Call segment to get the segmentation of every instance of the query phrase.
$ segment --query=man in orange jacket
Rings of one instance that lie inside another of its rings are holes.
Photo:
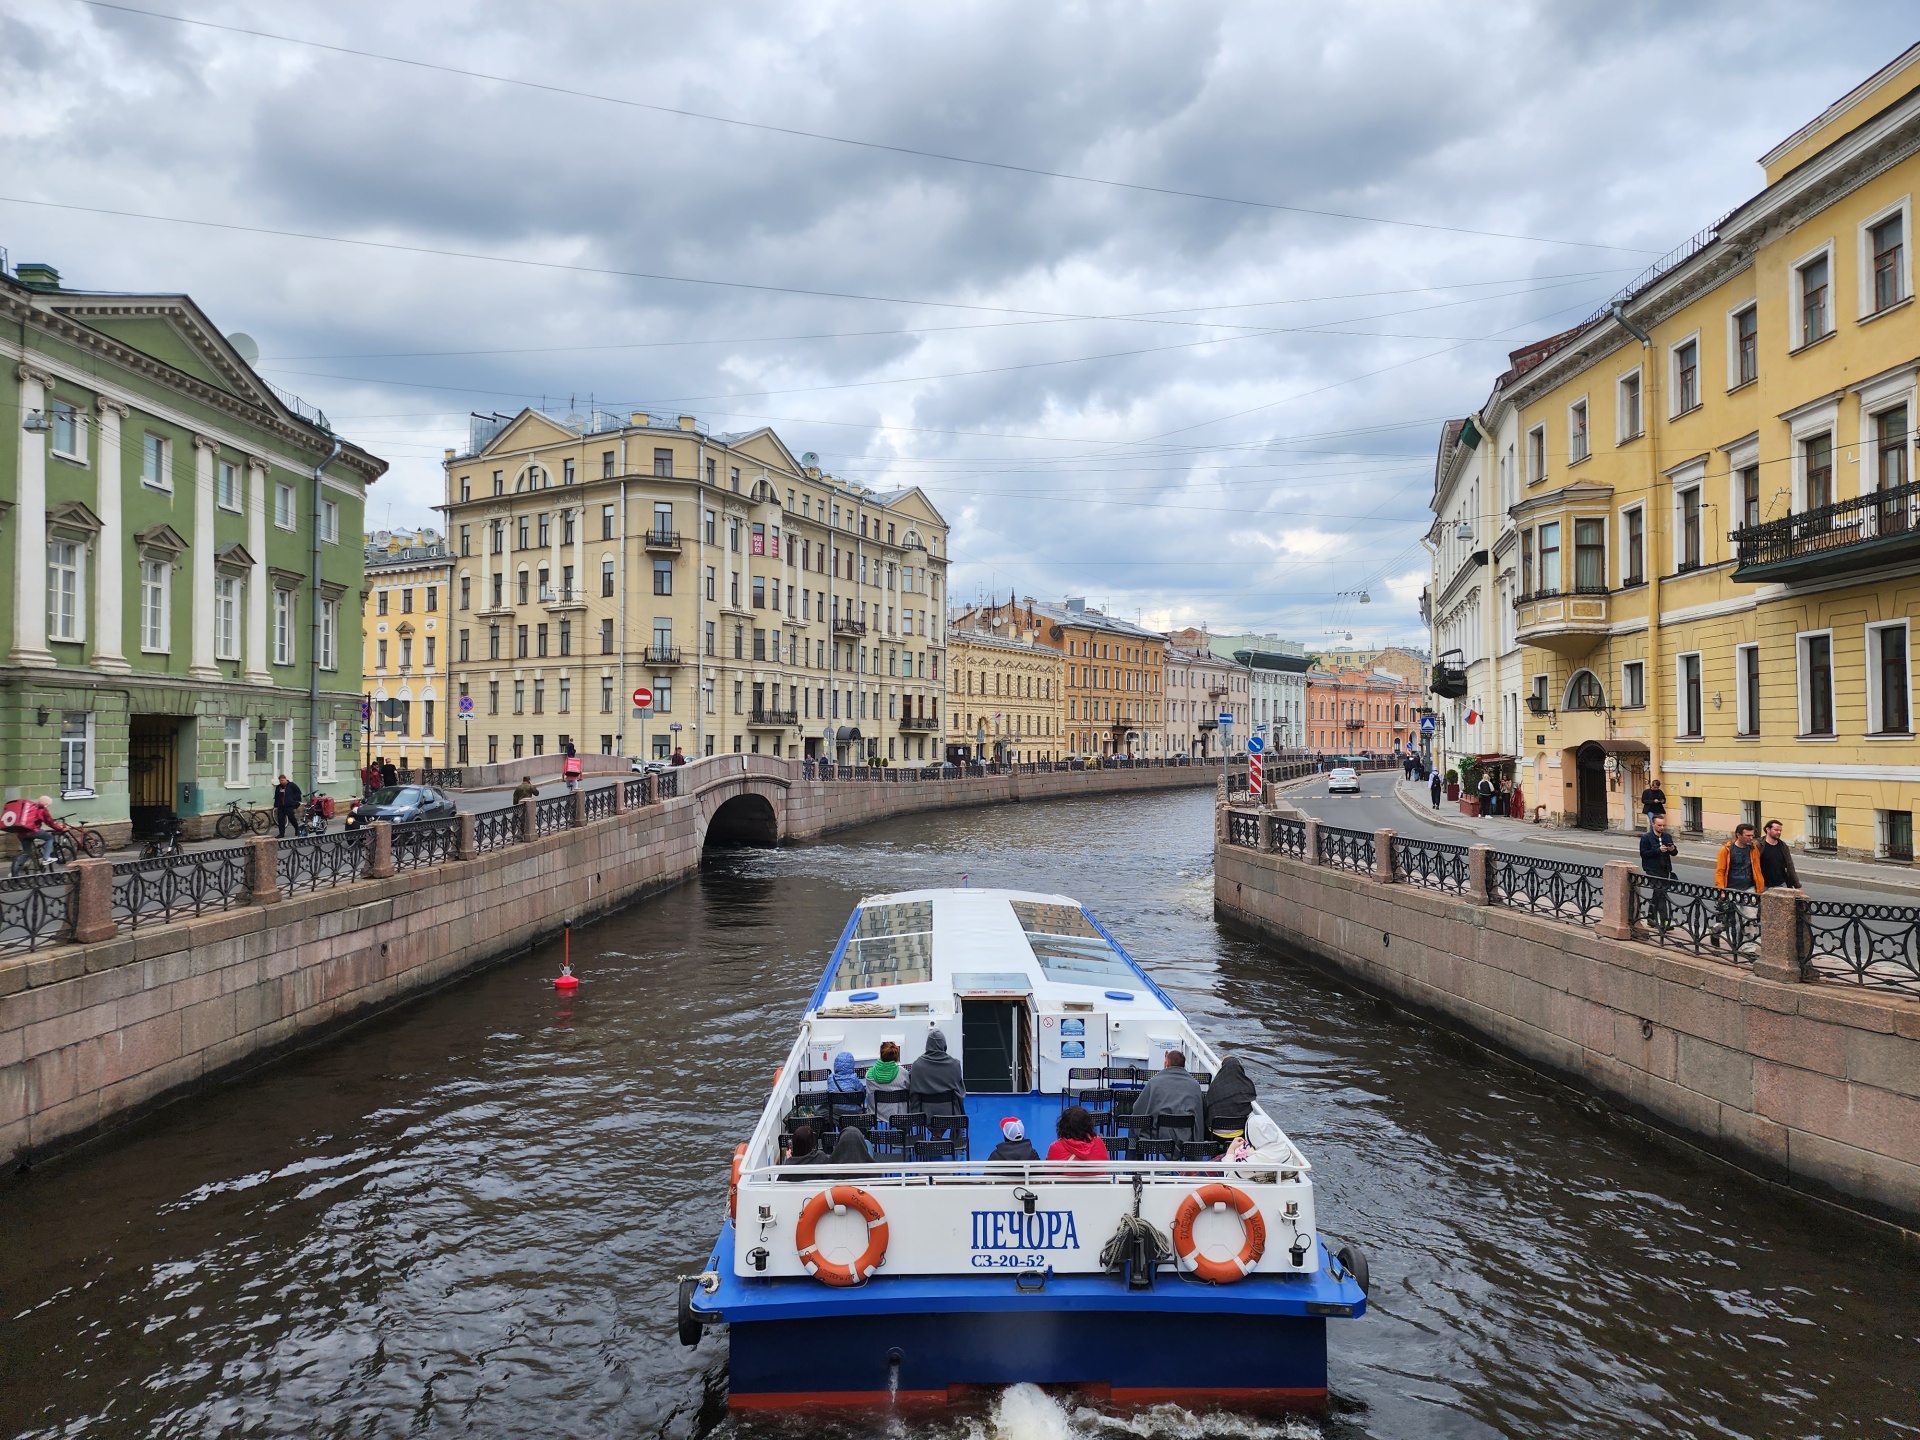
[[[1758,863],[1758,850],[1754,843],[1754,826],[1742,823],[1737,825],[1730,840],[1722,847],[1716,860],[1714,885],[1723,893],[1709,942],[1718,949],[1724,934],[1731,929],[1733,949],[1739,950],[1745,937],[1746,911],[1751,909],[1757,935],[1757,906],[1744,906],[1738,892],[1763,893],[1766,885]]]

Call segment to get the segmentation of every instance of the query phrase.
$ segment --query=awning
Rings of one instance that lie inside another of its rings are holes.
[[[836,734],[836,743],[847,743],[857,741],[863,738],[857,726],[840,726]]]
[[[1618,740],[1611,739],[1589,743],[1597,743],[1606,754],[1616,756],[1641,757],[1649,755],[1649,749],[1646,743],[1638,740]]]

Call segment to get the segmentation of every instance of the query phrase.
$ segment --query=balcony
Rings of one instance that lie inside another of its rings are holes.
[[[683,663],[682,652],[679,647],[667,646],[649,646],[642,653],[642,663],[658,667],[678,666]]]
[[[832,631],[836,636],[843,635],[853,637],[864,637],[867,632],[867,625],[863,622],[835,617],[832,623]]]
[[[1466,668],[1437,664],[1432,667],[1430,686],[1430,692],[1445,699],[1463,699],[1468,689],[1468,678]]]
[[[1578,587],[1574,591],[1524,595],[1516,598],[1516,641],[1571,657],[1585,654],[1609,631],[1610,601],[1607,589]]]
[[[908,715],[902,717],[899,723],[900,729],[904,732],[937,732],[940,728],[940,721],[936,716],[918,715]]]
[[[583,589],[549,586],[539,586],[539,602],[550,610],[573,609],[583,609],[585,605],[585,595]]]
[[[648,551],[653,552],[679,554],[682,547],[682,537],[676,532],[653,529],[643,533],[643,546]]]
[[[799,712],[795,710],[764,709],[756,707],[751,710],[749,716],[749,728],[785,728],[797,726],[799,722]]]
[[[1920,556],[1920,481],[1823,506],[1736,531],[1729,536],[1739,558],[1731,578],[1737,582],[1789,582],[1892,564],[1911,563]]]

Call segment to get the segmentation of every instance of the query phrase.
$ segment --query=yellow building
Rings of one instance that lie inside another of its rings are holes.
[[[402,770],[443,768],[447,763],[448,733],[458,725],[448,706],[448,621],[452,561],[447,547],[437,532],[379,532],[369,536],[365,545],[365,587],[363,591],[363,694],[369,705],[360,760],[384,758]]]
[[[1062,652],[1039,642],[1041,620],[1035,613],[1010,607],[969,608],[958,616],[948,630],[949,670],[947,744],[949,757],[1009,761],[1055,760],[1065,756]]]
[[[454,736],[455,763],[494,763],[560,751],[568,740],[585,753],[700,756],[733,751],[847,761],[939,758],[948,527],[917,487],[881,495],[823,473],[811,454],[796,459],[770,429],[711,435],[690,416],[554,416],[528,410],[476,422],[467,454],[447,454],[448,513],[454,562],[452,687],[475,702],[472,720]],[[636,712],[630,697],[643,686],[653,697],[647,713]]]
[[[1502,506],[1517,528],[1515,625],[1526,695],[1519,746],[1529,796],[1571,823],[1637,825],[1638,793],[1649,770],[1662,776],[1672,818],[1687,830],[1722,833],[1743,819],[1781,818],[1791,839],[1814,848],[1911,860],[1913,811],[1920,808],[1920,752],[1913,729],[1910,617],[1920,596],[1920,488],[1914,485],[1912,441],[1920,347],[1912,278],[1912,195],[1920,180],[1920,46],[1915,46],[1763,158],[1765,188],[1635,282],[1611,308],[1547,344],[1547,355],[1510,384],[1520,449]]]

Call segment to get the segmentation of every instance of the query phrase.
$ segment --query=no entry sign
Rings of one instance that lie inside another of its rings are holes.
[[[637,687],[632,693],[632,702],[635,708],[645,709],[651,706],[653,695],[649,687]]]

